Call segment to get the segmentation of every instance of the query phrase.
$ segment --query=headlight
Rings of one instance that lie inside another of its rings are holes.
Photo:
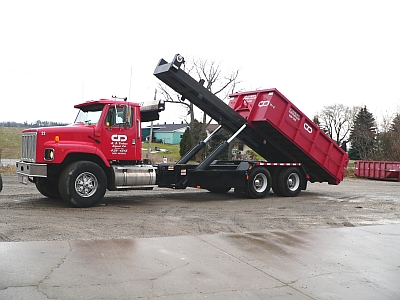
[[[44,159],[47,160],[53,160],[54,158],[54,149],[48,148],[46,150],[45,148]]]

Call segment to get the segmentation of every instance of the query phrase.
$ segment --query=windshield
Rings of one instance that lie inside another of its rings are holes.
[[[98,106],[95,107],[87,108],[86,107],[84,112],[81,108],[79,111],[75,121],[75,124],[79,123],[83,123],[87,125],[97,124],[100,118],[102,112],[103,106],[100,107]]]

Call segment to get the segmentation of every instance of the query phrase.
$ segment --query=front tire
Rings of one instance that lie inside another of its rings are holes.
[[[271,187],[271,176],[268,170],[263,168],[255,168],[251,173],[249,177],[247,189],[248,191],[248,196],[252,197],[253,198],[262,198],[266,196],[269,192]]]
[[[286,168],[281,170],[278,177],[278,187],[280,192],[282,192],[283,196],[291,197],[295,197],[296,196],[300,193],[302,185],[302,181],[304,180],[304,176],[301,173],[299,169],[294,167],[289,167],[291,168]]]
[[[61,174],[59,182],[59,190],[62,198],[73,205],[73,206],[81,208],[94,206],[100,202],[105,195],[107,183],[106,175],[101,167],[94,163],[89,161],[78,161],[67,166]]]
[[[59,191],[58,184],[56,181],[50,180],[46,178],[38,178],[35,184],[38,191],[44,196],[50,198],[57,199],[61,198],[60,192]]]

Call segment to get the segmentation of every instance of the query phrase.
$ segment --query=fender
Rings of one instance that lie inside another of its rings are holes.
[[[74,143],[68,141],[56,143],[52,141],[44,143],[44,149],[49,148],[54,149],[54,160],[50,161],[43,160],[43,163],[52,164],[61,164],[69,154],[77,153],[88,154],[92,154],[97,156],[104,162],[105,166],[110,167],[110,164],[103,153],[95,146],[91,143],[80,143],[72,142]]]

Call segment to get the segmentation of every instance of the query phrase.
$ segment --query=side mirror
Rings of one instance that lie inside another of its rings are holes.
[[[130,106],[128,105],[124,105],[123,108],[123,123],[127,125],[125,126],[131,127],[132,125],[132,111]]]
[[[162,100],[160,100],[158,104],[158,111],[160,111],[160,112],[165,110],[165,102]]]

